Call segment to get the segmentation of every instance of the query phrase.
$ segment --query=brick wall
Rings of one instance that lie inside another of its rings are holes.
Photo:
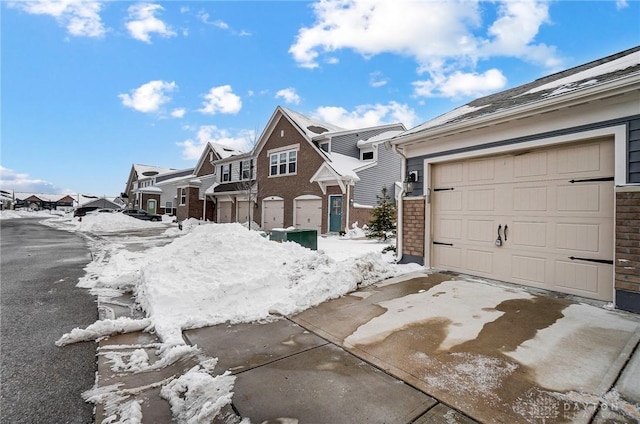
[[[622,309],[640,312],[640,187],[619,187],[616,192],[615,258],[614,262],[615,273],[616,305]]]
[[[348,229],[351,229],[351,225],[356,222],[358,222],[358,227],[362,228],[364,225],[368,225],[372,218],[372,214],[373,208],[363,208],[350,206],[350,222],[348,225]]]
[[[425,199],[422,197],[405,197],[402,202],[403,206],[402,231],[402,250],[403,255],[407,255],[424,258],[425,218]]]

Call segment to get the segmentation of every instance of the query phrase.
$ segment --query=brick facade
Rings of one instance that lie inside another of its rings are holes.
[[[192,187],[186,187],[186,203],[183,205],[179,204],[176,209],[176,216],[179,221],[182,221],[189,218],[201,219],[203,214],[203,201],[199,199],[199,187],[190,186]],[[177,191],[178,197],[177,197],[180,202],[180,187]],[[206,207],[210,207],[208,203]]]
[[[425,254],[424,248],[425,238],[425,197],[405,197],[402,203],[403,207],[402,230],[402,251],[403,255],[408,255],[420,258],[423,258]]]
[[[372,218],[372,214],[373,208],[368,208],[350,206],[350,222],[347,229],[351,229],[351,225],[356,222],[358,223],[358,227],[362,228],[364,225],[368,225]]]
[[[614,262],[615,273],[616,304],[618,308],[640,313],[640,187],[618,187],[616,193],[615,258]]]
[[[140,193],[141,197],[141,203],[139,207],[141,209],[143,209],[149,212],[157,213],[161,213],[160,208],[160,194]],[[148,201],[150,200],[155,200],[156,202],[156,210],[154,211],[150,211],[148,207]]]

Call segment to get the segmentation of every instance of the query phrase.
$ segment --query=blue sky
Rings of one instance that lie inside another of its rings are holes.
[[[348,129],[401,121],[408,129],[479,97],[525,83],[540,77],[640,45],[640,1],[530,1],[514,2],[362,0],[288,1],[178,1],[150,2],[65,0],[1,2],[1,188],[44,193],[76,193],[114,196],[123,191],[132,163],[181,169],[194,166],[205,143],[210,140],[245,149],[265,127],[277,104]]]

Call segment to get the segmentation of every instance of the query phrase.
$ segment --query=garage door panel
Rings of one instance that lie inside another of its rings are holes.
[[[282,228],[284,225],[284,200],[270,200],[263,202],[263,230],[268,231],[275,228]]]
[[[247,201],[239,201],[238,204],[237,222],[241,223],[245,223],[249,221],[249,202]]]
[[[468,201],[467,208],[469,211],[476,212],[493,212],[495,209],[495,189],[468,189],[467,193],[467,197]]]
[[[511,274],[514,279],[519,280],[524,283],[534,283],[538,286],[544,284],[547,278],[546,275],[546,259],[542,257],[527,256],[519,255],[512,255],[512,263],[511,261],[512,274]]]
[[[613,221],[614,189],[612,181],[606,180],[613,175],[613,142],[609,140],[597,140],[576,145],[542,149],[522,154],[506,155],[480,160],[469,160],[432,166],[433,188],[445,188],[432,192],[433,234],[432,266],[522,284],[610,301],[613,295],[613,268],[608,262],[613,259]],[[570,260],[571,256],[602,261],[602,263]],[[502,246],[495,246],[499,225],[501,225]],[[570,181],[580,179],[606,179],[603,181]],[[450,243],[454,246],[441,246],[438,242]],[[504,226],[508,224],[508,234],[504,234]]]
[[[231,218],[232,206],[232,202],[219,202],[218,205],[218,222],[221,223],[228,223],[232,222]]]
[[[539,212],[548,211],[548,192],[549,188],[546,186],[537,186],[533,187],[517,187],[512,190],[513,196],[513,211],[522,213],[527,212]]]

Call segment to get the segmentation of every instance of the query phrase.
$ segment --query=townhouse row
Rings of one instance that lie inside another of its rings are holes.
[[[406,130],[402,123],[348,130],[317,120],[283,107],[277,107],[252,150],[244,153],[214,142],[208,143],[194,168],[178,170],[139,165],[132,166],[125,190],[129,207],[144,209],[153,213],[174,214],[180,222],[188,217],[221,223],[237,222],[244,223],[251,222],[266,231],[276,228],[292,227],[317,230],[319,234],[343,232],[355,223],[362,225],[368,222],[383,187],[391,194],[400,194],[402,159],[389,147],[389,140]]]

